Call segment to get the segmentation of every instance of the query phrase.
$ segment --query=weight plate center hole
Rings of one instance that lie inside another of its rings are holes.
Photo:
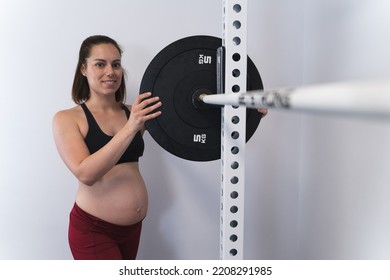
[[[213,93],[211,91],[207,89],[201,88],[202,89],[198,89],[193,93],[192,98],[192,103],[195,109],[200,110],[207,110],[212,108],[212,106],[203,102],[200,98],[201,95],[209,95]]]

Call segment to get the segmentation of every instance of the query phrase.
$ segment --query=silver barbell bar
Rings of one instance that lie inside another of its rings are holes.
[[[375,81],[346,82],[303,86],[299,87],[259,90],[230,94],[222,94],[200,95],[199,97],[204,103],[218,105],[244,106],[250,108],[271,108],[313,112],[317,112],[337,114],[352,115],[386,117],[390,117],[390,80],[378,80]]]

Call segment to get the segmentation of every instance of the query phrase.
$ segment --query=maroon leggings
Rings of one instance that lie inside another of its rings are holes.
[[[102,220],[84,211],[75,203],[70,215],[69,232],[69,243],[71,251],[75,260],[112,260],[135,259],[137,254],[140,238],[142,222],[133,225],[127,226],[116,225]]]

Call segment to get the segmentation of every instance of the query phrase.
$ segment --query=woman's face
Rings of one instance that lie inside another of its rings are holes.
[[[84,76],[87,77],[88,83],[90,88],[91,96],[95,94],[105,96],[113,96],[115,99],[115,93],[119,88],[121,84],[123,71],[121,64],[121,56],[117,48],[111,44],[100,44],[92,47],[90,54],[86,61],[86,64],[82,66],[81,71]]]

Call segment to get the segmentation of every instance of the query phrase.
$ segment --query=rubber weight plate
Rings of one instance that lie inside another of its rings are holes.
[[[210,106],[197,101],[195,97],[200,93],[215,94],[217,90],[217,69],[216,60],[217,50],[222,44],[222,40],[216,37],[208,36],[192,36],[175,41],[166,47],[157,54],[148,66],[141,81],[140,93],[151,91],[154,96],[159,96],[162,103],[161,114],[158,118],[146,122],[146,127],[154,140],[167,151],[181,158],[196,161],[209,161],[219,159],[221,147],[221,107]],[[263,89],[261,77],[253,62],[248,57],[247,90]],[[250,139],[258,127],[261,117],[260,113],[253,109],[247,109],[246,136],[246,142]]]

